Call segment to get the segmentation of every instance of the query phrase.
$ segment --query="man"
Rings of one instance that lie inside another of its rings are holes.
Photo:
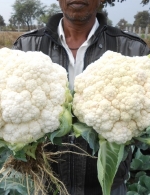
[[[106,20],[102,14],[97,14],[97,10],[101,3],[101,0],[59,0],[59,3],[62,10],[63,14],[58,14],[51,17],[46,27],[42,29],[30,32],[18,38],[14,45],[14,49],[19,49],[25,51],[41,51],[50,56],[53,62],[57,63],[64,67],[68,71],[69,75],[70,88],[73,89],[73,84],[75,76],[82,72],[89,64],[101,57],[106,50],[111,50],[130,56],[140,56],[149,54],[150,51],[145,42],[136,36],[128,34],[106,24]],[[79,155],[69,154],[65,154],[60,157],[58,165],[53,165],[53,170],[58,174],[59,178],[65,185],[71,195],[102,195],[102,194],[99,182],[97,178],[97,163],[96,159],[91,158]],[[121,163],[113,183],[111,195],[126,195],[126,188],[124,183],[129,169],[131,158],[131,154],[129,154],[126,160]],[[77,139],[70,135],[69,135],[64,138],[64,142],[74,143],[91,154],[91,150],[86,142],[81,138],[77,138]],[[54,146],[48,149],[55,151],[59,150],[63,151],[68,150],[79,152],[72,147],[62,147]]]

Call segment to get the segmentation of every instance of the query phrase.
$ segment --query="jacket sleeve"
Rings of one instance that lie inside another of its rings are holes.
[[[138,38],[139,38],[139,43],[140,41],[142,45],[141,46],[141,54],[142,56],[150,54],[150,49],[146,43],[135,33],[133,33],[129,32],[131,33],[127,32],[130,34]]]
[[[39,51],[40,47],[41,37],[31,36],[22,36],[18,38],[13,45],[12,49],[26,51],[24,52],[29,51]]]
[[[150,48],[146,45],[144,49],[143,50],[143,55],[147,55],[150,54]]]
[[[43,32],[43,29],[39,30],[34,30],[23,35],[18,38],[14,43],[12,49],[26,51],[24,52],[29,51],[38,51],[40,50],[40,46],[44,30]]]
[[[131,36],[125,37],[121,36],[123,37],[118,37],[117,40],[118,52],[120,52],[124,55],[131,56],[131,57],[136,56],[142,56],[150,54],[150,49],[146,43],[141,39],[139,37],[135,37]]]

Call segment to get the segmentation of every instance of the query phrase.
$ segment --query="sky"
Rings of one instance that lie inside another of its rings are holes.
[[[134,21],[134,16],[139,12],[145,11],[150,11],[149,9],[150,7],[150,2],[148,5],[144,6],[143,6],[140,4],[142,0],[126,0],[125,2],[121,3],[120,2],[118,3],[116,2],[114,7],[112,7],[109,5],[104,9],[106,9],[108,13],[108,18],[113,21],[112,22],[114,26],[121,20],[119,19],[125,19],[128,23],[132,24]],[[12,12],[13,12],[12,7],[13,3],[14,5],[15,0],[0,0],[0,14],[4,19],[5,23],[8,24],[8,21],[10,17]],[[43,4],[48,6],[53,3],[57,3],[57,1],[55,0],[40,0]]]

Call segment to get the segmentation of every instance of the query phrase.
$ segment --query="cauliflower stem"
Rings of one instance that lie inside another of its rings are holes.
[[[99,181],[103,191],[103,195],[109,195],[113,181],[114,178],[120,163],[123,160],[125,152],[125,144],[119,144],[112,142],[112,143],[108,141],[102,136],[95,131],[92,127],[90,127],[83,123],[78,122],[74,124],[73,123],[73,127],[74,135],[77,137],[82,136],[89,144],[89,145],[93,151],[93,156],[97,151],[98,153],[97,165],[98,177]]]

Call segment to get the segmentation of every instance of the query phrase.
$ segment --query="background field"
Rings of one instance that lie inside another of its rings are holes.
[[[24,33],[18,32],[9,32],[3,31],[5,32],[1,31],[0,34],[0,48],[5,47],[11,48],[13,44],[18,37]]]

